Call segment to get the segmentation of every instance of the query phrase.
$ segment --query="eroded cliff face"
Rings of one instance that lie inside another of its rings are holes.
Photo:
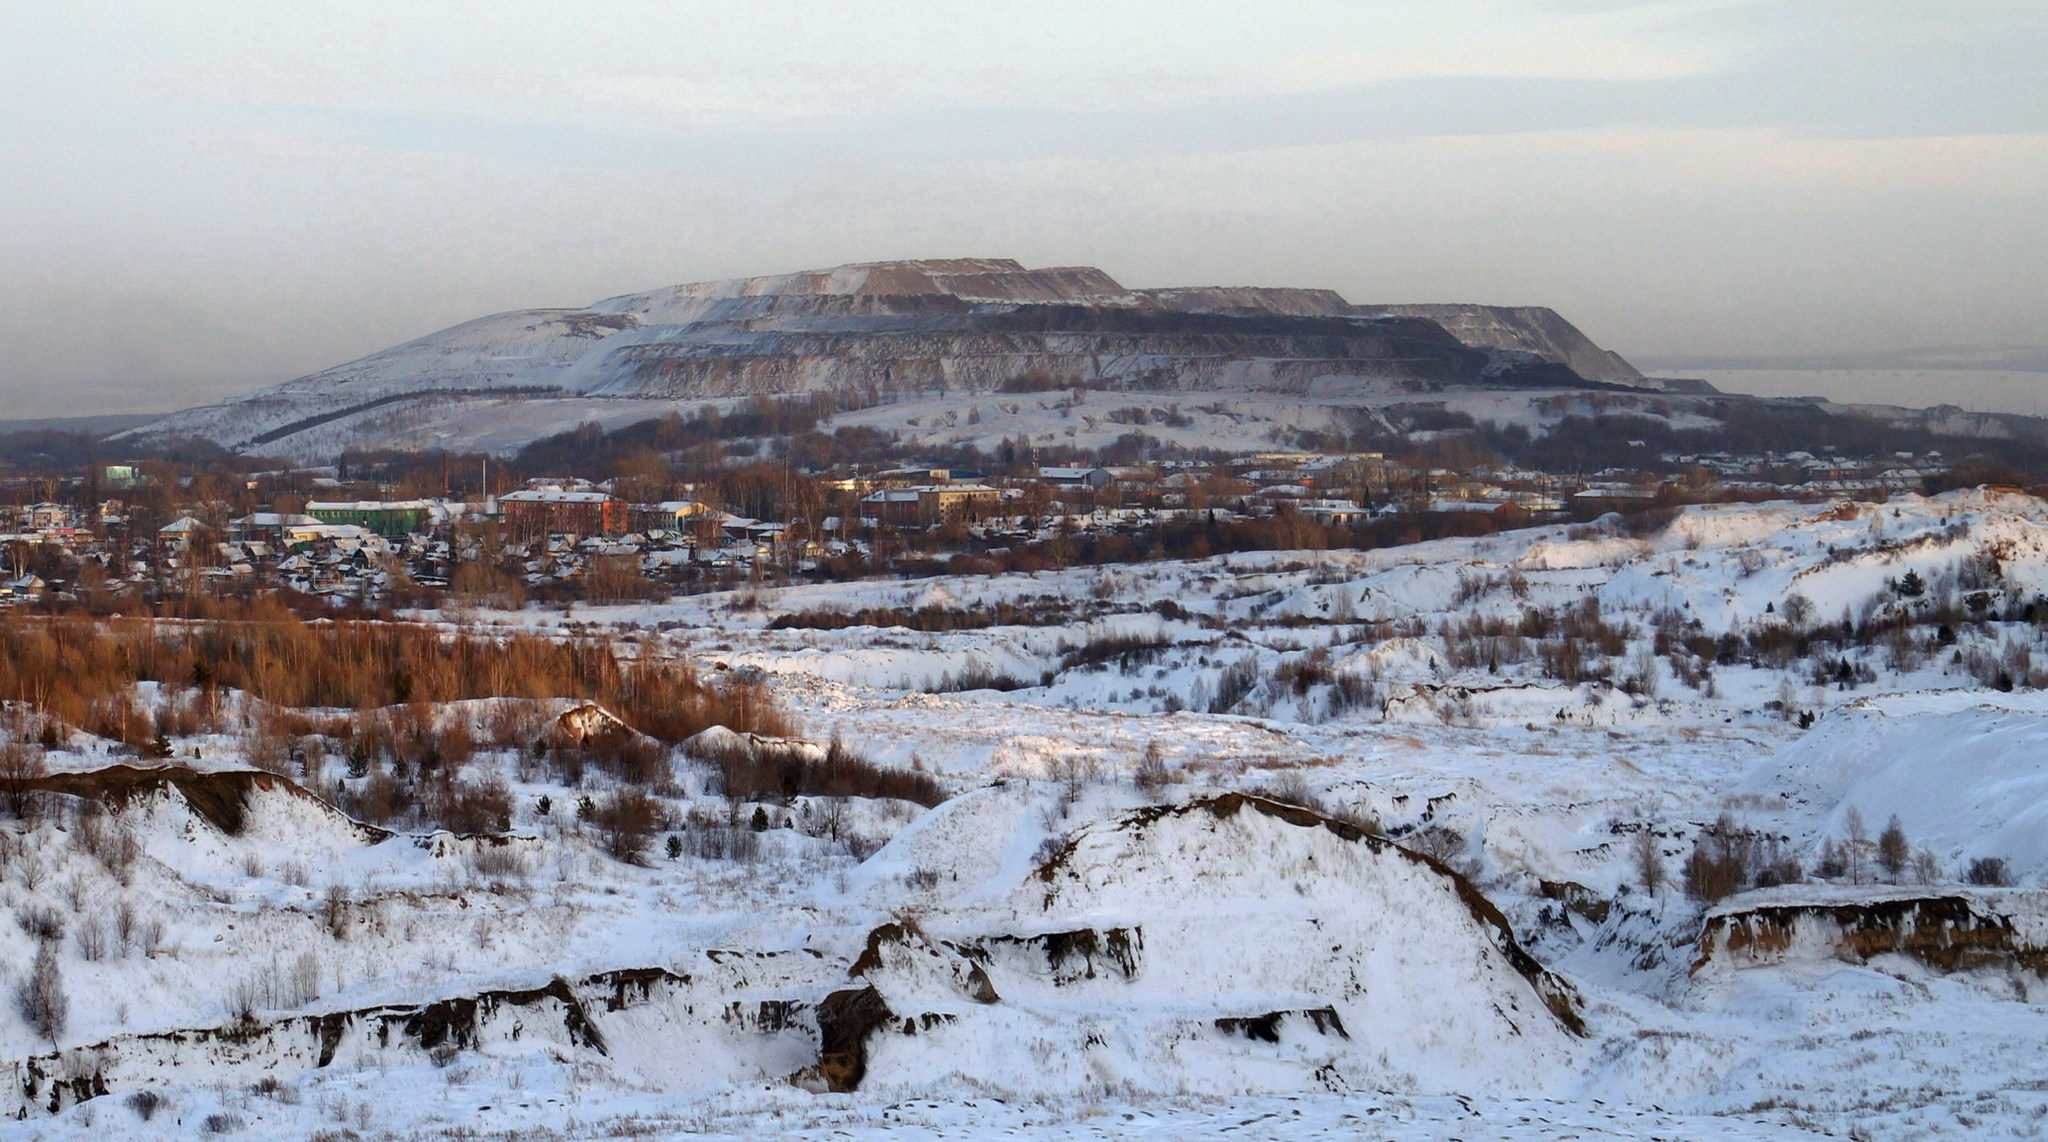
[[[498,1049],[591,1059],[647,1084],[678,1090],[713,1082],[781,1078],[815,1062],[820,1031],[813,1000],[821,982],[841,969],[809,953],[740,952],[711,953],[683,971],[654,967],[603,972],[572,981],[559,977],[533,988],[489,990],[415,1005],[388,1005],[135,1034],[13,1060],[11,1081],[0,1087],[0,1117],[19,1119],[54,1114],[87,1099],[163,1085],[168,1078],[211,1080],[246,1086],[266,1079],[287,1082],[324,1067],[363,1068],[443,1062],[459,1052]]]
[[[608,299],[581,309],[524,310],[482,318],[221,405],[181,412],[131,431],[135,437],[202,436],[235,448],[291,452],[294,438],[375,412],[385,420],[415,403],[572,396],[658,400],[713,399],[845,390],[879,393],[993,389],[1026,374],[1054,382],[1171,390],[1256,389],[1327,397],[1377,383],[1426,392],[1459,385],[1575,386],[1639,377],[1548,309],[1502,310],[1472,306],[1360,307],[1327,290],[1223,287],[1132,290],[1090,267],[1028,269],[1008,259],[969,258],[876,263],[765,277],[688,284]]]
[[[1708,915],[1702,930],[1693,974],[1829,959],[1858,964],[1886,955],[1904,956],[1941,972],[1992,972],[2010,975],[2023,994],[2034,994],[2048,981],[2048,933],[2042,922],[2048,902],[2040,892],[1970,892],[1883,895],[1870,899],[1821,899],[1726,906]]]

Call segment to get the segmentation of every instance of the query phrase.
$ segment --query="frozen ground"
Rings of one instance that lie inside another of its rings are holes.
[[[1017,576],[813,586],[626,607],[481,616],[480,622],[632,628],[650,653],[691,659],[710,675],[759,671],[814,741],[837,736],[877,763],[934,773],[955,796],[940,807],[804,796],[754,806],[717,798],[700,763],[680,761],[670,802],[695,823],[766,817],[755,859],[655,852],[643,868],[606,858],[568,806],[610,788],[596,773],[573,787],[521,757],[485,754],[516,790],[510,863],[446,834],[376,840],[312,798],[264,795],[241,836],[225,836],[168,796],[118,815],[141,851],[123,880],[73,823],[23,833],[0,885],[0,974],[11,991],[37,948],[27,916],[58,911],[72,1013],[57,1054],[12,1014],[0,1018],[0,1050],[17,1075],[104,1072],[110,1093],[0,1126],[0,1139],[129,1136],[610,1138],[683,1135],[828,1137],[2037,1138],[2048,1132],[2048,1013],[2038,1001],[2043,911],[2036,891],[1957,888],[1970,861],[1997,856],[2031,889],[2048,872],[2042,751],[2048,709],[2031,663],[2040,625],[2025,606],[2048,588],[2048,507],[2025,498],[1975,493],[1860,507],[1773,505],[1694,510],[1652,536],[1553,529],[1369,553],[1283,553]],[[1770,838],[1810,873],[1828,847],[1854,843],[1851,808],[1872,835],[1896,814],[1930,875],[1893,886],[1879,873],[1738,894],[1720,908],[1808,907],[1779,959],[1699,965],[1703,908],[1674,886],[1645,891],[1638,836],[1648,836],[1672,878],[1717,817]],[[481,1005],[476,1042],[448,1052],[359,1013],[330,1064],[275,1030],[233,1047],[150,1036],[543,988],[558,978],[607,1046],[565,1034],[555,998]],[[2004,920],[2012,936],[1959,968],[1913,951],[1848,951],[1841,917],[1891,901],[1962,893]],[[869,987],[896,1020],[870,1031],[858,1091],[817,1094],[821,1011],[831,992]],[[1555,678],[1557,635],[1474,634],[1466,623],[1585,612],[1591,598],[1613,641],[1584,660],[1609,678]],[[1545,993],[1440,869],[1458,869],[1499,911],[1515,942],[1575,996],[1583,1037],[1544,1013]],[[1369,836],[1216,801],[1237,790],[1311,804],[1444,862],[1420,864]],[[1780,625],[1791,598],[1818,649],[1786,659],[1713,647]],[[123,907],[160,930],[83,955],[85,918]],[[1031,621],[972,629],[837,627],[835,613],[942,627],[1001,604]],[[1813,632],[1844,617],[1907,633],[1836,646]],[[235,738],[179,741],[199,768],[237,768]],[[81,737],[51,760],[84,771],[113,759]],[[147,1087],[166,1099],[145,1124],[131,1096]],[[615,973],[668,972],[629,997]]]

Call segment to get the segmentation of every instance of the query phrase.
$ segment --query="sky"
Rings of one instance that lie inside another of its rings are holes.
[[[1604,345],[1653,364],[1953,345],[2048,345],[2048,5],[2038,0],[1676,0],[1662,4],[1581,0],[973,0],[662,2],[180,0],[0,1],[0,418],[170,410],[277,383],[491,311],[586,302],[661,285],[901,257],[1006,256],[1034,265],[1096,265],[1131,287],[1205,284],[1327,286],[1356,301],[1550,304]]]

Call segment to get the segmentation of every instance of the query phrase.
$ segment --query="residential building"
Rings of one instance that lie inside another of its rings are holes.
[[[628,505],[607,493],[595,491],[570,491],[544,487],[511,492],[498,497],[498,504],[507,525],[516,531],[529,534],[543,533],[581,536],[623,533],[628,527]]]

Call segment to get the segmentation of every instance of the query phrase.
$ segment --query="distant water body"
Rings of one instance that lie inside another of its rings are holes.
[[[1725,392],[1777,397],[1821,396],[1840,403],[1875,403],[1917,408],[1948,404],[1975,411],[2005,412],[2048,417],[2048,373],[2027,371],[1896,369],[1793,370],[1787,369],[1670,369],[1655,370],[1660,375],[1703,379]]]

